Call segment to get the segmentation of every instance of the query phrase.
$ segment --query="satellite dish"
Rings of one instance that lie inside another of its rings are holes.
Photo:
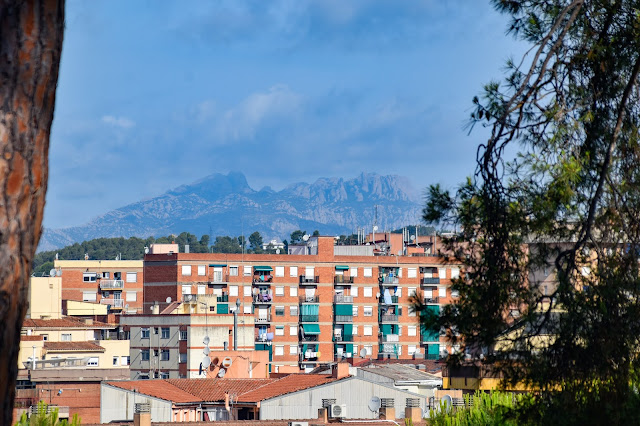
[[[207,369],[211,364],[211,361],[209,357],[208,356],[204,356],[202,360],[202,367],[203,369]]]
[[[167,297],[166,299],[166,303],[168,304],[171,303],[172,299],[171,297]]]
[[[365,348],[362,348],[359,353],[361,358],[365,358],[367,354],[367,352]]]
[[[232,358],[228,357],[225,357],[222,361],[221,365],[226,369],[227,368],[231,367],[231,366],[233,362]]]
[[[203,340],[203,344],[206,345],[207,345],[210,343],[210,339],[209,336],[205,336]]]
[[[59,277],[62,275],[62,270],[60,269],[59,268],[56,272],[56,276]]]
[[[55,269],[51,269],[49,273],[49,276],[52,277],[56,276],[56,271]]]
[[[211,351],[209,347],[207,346],[205,346],[203,350],[203,352],[205,355],[209,355]]]
[[[302,238],[305,242],[309,240],[309,235],[307,234],[305,234]]]
[[[373,412],[378,412],[381,406],[381,400],[379,397],[375,396],[373,396],[370,400],[368,404],[369,409]]]
[[[450,395],[446,394],[440,399],[441,406],[442,404],[446,410],[449,411],[452,405],[452,399]]]
[[[276,254],[280,254],[280,249],[276,249]]]
[[[376,225],[373,226],[373,231],[376,232],[374,231],[378,231],[378,226]]]
[[[214,357],[212,361],[213,364],[216,365],[219,363],[219,359],[218,357]]]
[[[224,369],[220,369],[217,374],[217,375],[219,378],[223,378],[225,376],[226,372],[226,370]]]
[[[144,253],[147,254],[149,253],[149,247],[145,246],[144,249]]]
[[[410,238],[411,241],[414,241],[416,239],[415,236],[416,235],[411,235]]]

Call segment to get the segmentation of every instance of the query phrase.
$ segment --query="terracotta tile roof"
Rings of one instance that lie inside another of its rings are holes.
[[[165,380],[170,384],[196,397],[201,401],[224,401],[226,392],[233,394],[240,395],[272,383],[278,381],[274,379],[215,379],[171,379]]]
[[[181,305],[181,302],[175,301],[173,301],[164,309],[159,313],[162,314],[169,314],[173,312],[177,307]]]
[[[238,402],[256,402],[261,401],[286,394],[306,389],[332,382],[338,380],[329,375],[301,374],[291,374],[268,384],[238,396]]]
[[[78,328],[87,329],[110,328],[114,328],[118,326],[114,324],[109,324],[97,321],[93,321],[91,324],[87,324],[84,320],[72,317],[65,317],[58,319],[24,319],[23,328]]]
[[[135,390],[137,392],[150,396],[174,402],[175,403],[182,403],[199,402],[198,398],[169,383],[169,380],[159,379],[155,379],[153,380],[119,381],[117,382],[108,382],[109,385],[128,390]],[[200,380],[198,379],[176,379],[179,380]]]
[[[81,351],[104,352],[105,348],[95,343],[87,341],[71,342],[66,341],[58,342],[46,341],[44,344],[44,349],[48,351]]]
[[[20,338],[21,341],[39,341],[43,340],[43,336],[39,335],[22,335]]]

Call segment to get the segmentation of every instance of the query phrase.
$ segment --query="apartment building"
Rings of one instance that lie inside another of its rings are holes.
[[[148,310],[156,304],[161,311],[176,301],[195,307],[201,297],[215,297],[218,303],[209,307],[210,313],[226,315],[239,303],[238,317],[254,321],[254,349],[268,351],[273,372],[289,372],[310,371],[320,363],[349,358],[360,358],[361,350],[365,358],[386,358],[409,359],[417,357],[437,359],[445,352],[456,349],[445,346],[442,336],[421,332],[418,315],[410,309],[410,297],[418,291],[433,311],[438,312],[443,304],[450,303],[455,294],[451,294],[450,283],[460,272],[460,265],[446,263],[445,258],[428,255],[425,251],[405,256],[375,256],[373,245],[349,246],[336,246],[334,237],[310,237],[303,247],[293,248],[288,255],[253,254],[169,253],[161,247],[152,247],[144,260],[144,308]]]
[[[54,267],[62,280],[62,299],[70,301],[81,301],[100,304],[107,307],[107,313],[113,316],[125,313],[142,313],[143,285],[143,262],[139,260],[54,260]]]

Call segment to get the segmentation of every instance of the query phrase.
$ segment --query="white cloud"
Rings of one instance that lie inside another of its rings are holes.
[[[135,126],[135,122],[129,118],[123,117],[118,117],[110,115],[106,115],[102,117],[102,122],[117,127],[124,129],[128,129]]]

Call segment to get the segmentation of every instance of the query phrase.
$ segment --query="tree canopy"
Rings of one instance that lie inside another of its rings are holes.
[[[640,70],[640,1],[624,0],[493,0],[496,9],[511,16],[510,32],[532,46],[521,60],[508,62],[504,81],[486,84],[483,96],[475,98],[470,124],[490,127],[490,139],[478,147],[476,173],[454,193],[437,186],[430,187],[423,216],[427,223],[462,230],[444,245],[450,255],[464,263],[466,271],[452,286],[461,295],[458,302],[444,308],[440,316],[425,314],[424,326],[434,330],[445,329],[450,343],[463,345],[463,353],[450,359],[451,363],[470,362],[487,364],[504,375],[507,384],[523,383],[540,391],[524,410],[525,420],[547,424],[616,424],[639,421],[640,413],[637,390],[640,347],[640,273],[637,260],[640,252],[640,187],[638,129],[640,122],[640,94],[637,76]],[[537,279],[546,270],[550,280]]]

